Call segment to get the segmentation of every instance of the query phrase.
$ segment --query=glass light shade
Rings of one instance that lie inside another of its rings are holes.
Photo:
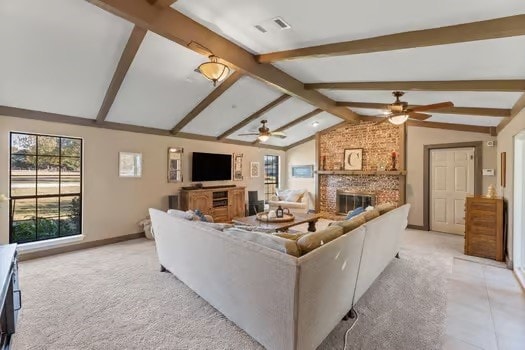
[[[231,69],[226,65],[222,63],[218,62],[217,56],[209,56],[210,62],[206,62],[202,64],[198,67],[198,70],[204,77],[213,82],[214,87],[218,81],[221,81],[227,77]]]
[[[259,141],[261,142],[265,142],[269,140],[269,136],[267,135],[262,135],[258,136]]]
[[[395,125],[400,125],[404,123],[408,120],[409,116],[408,114],[402,114],[404,115],[399,115],[390,117],[388,118],[389,122]]]

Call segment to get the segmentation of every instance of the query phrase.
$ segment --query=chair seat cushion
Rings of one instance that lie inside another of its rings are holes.
[[[276,207],[280,205],[283,209],[286,208],[306,208],[306,204],[301,202],[297,202],[279,201],[271,201],[267,202],[269,203],[271,207]]]

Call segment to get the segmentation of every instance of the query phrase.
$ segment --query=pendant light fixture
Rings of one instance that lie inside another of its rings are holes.
[[[209,62],[202,63],[197,69],[205,78],[213,82],[213,85],[216,86],[217,82],[224,80],[228,76],[230,72],[230,68],[226,65],[218,61],[218,57],[213,54],[209,56]]]

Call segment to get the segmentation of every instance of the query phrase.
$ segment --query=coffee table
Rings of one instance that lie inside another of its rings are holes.
[[[258,226],[265,229],[275,229],[276,232],[282,232],[286,231],[290,228],[304,223],[308,223],[308,232],[315,232],[316,230],[315,224],[319,220],[320,216],[319,214],[294,214],[294,220],[285,222],[268,222],[257,220],[256,215],[245,217],[241,217],[233,218],[233,223],[254,226]]]

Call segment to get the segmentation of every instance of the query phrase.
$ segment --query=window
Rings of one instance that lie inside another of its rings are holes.
[[[279,187],[279,156],[265,155],[264,158],[264,166],[265,176],[264,181],[265,195],[265,199],[267,203],[275,193],[277,188]]]
[[[10,243],[25,243],[81,234],[82,202],[82,139],[11,132],[10,140]]]

